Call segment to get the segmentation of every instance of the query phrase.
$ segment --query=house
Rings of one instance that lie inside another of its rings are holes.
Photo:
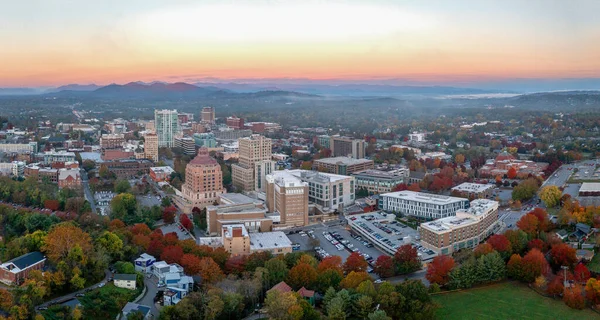
[[[163,296],[163,305],[166,306],[174,305],[178,303],[187,295],[188,291],[184,289],[168,287]]]
[[[150,273],[152,271],[152,267],[156,260],[153,256],[152,256],[148,254],[144,253],[140,255],[140,257],[135,260],[135,271],[140,272],[146,273]]]
[[[564,241],[568,236],[568,232],[566,230],[562,229],[560,230],[555,233],[560,239]]]
[[[168,264],[163,261],[158,261],[153,266],[153,271],[154,275],[158,278],[159,285],[165,286],[171,288],[177,288],[185,290],[189,292],[193,289],[194,281],[192,277],[185,275],[182,267],[176,263],[172,264]]]
[[[581,223],[577,223],[575,232],[574,232],[569,235],[569,239],[573,240],[574,241],[585,241],[589,235],[593,234],[593,229],[588,225]]]
[[[152,318],[152,314],[150,313],[150,309],[151,310],[149,306],[136,304],[137,303],[128,302],[123,308],[120,315],[119,319],[123,320],[128,319],[130,314],[139,313],[143,315],[143,320],[148,320]]]
[[[40,252],[34,251],[8,261],[0,265],[0,282],[10,285],[22,283],[31,270],[40,270],[45,266],[46,257]]]
[[[129,289],[134,290],[136,289],[136,285],[137,275],[135,274],[115,274],[114,277],[114,285],[117,287]]]
[[[578,261],[591,261],[595,254],[593,250],[589,250],[581,249],[576,251],[576,256]]]
[[[281,281],[281,282],[272,287],[269,291],[272,290],[276,290],[281,292],[282,293],[288,292],[292,291],[292,289],[288,284],[283,281]]]
[[[60,169],[58,172],[58,184],[59,188],[75,188],[81,186],[81,180],[80,173],[79,169]]]
[[[154,263],[152,267],[153,273],[158,279],[160,283],[162,280],[164,283],[165,276],[166,274],[171,273],[183,273],[183,267],[175,263],[173,264],[169,264],[164,261],[159,261]]]
[[[315,304],[315,291],[309,290],[304,287],[302,287],[302,288],[298,290],[298,294],[302,297],[305,298],[313,307]]]

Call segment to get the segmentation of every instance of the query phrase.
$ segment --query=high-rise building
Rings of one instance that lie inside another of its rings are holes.
[[[177,110],[168,110],[155,110],[155,123],[156,133],[158,136],[158,141],[159,147],[174,147],[174,137],[178,134],[180,130],[178,118],[178,114]]]
[[[309,183],[303,181],[286,171],[276,171],[266,177],[266,200],[268,211],[272,213],[279,213],[279,225],[290,226],[303,226],[308,224]]]
[[[274,169],[275,164],[272,160],[272,140],[260,135],[255,134],[248,137],[238,139],[239,149],[239,162],[232,165],[232,180],[234,185],[238,188],[244,191],[261,190],[264,188],[264,180],[266,175],[271,173]]]
[[[177,136],[179,137],[175,137],[174,146],[182,149],[184,154],[189,155],[193,155],[196,153],[195,142],[191,137],[181,136]]]
[[[154,161],[158,161],[158,150],[159,146],[158,141],[158,137],[156,133],[149,133],[145,135],[144,150],[145,157]]]
[[[189,162],[186,168],[185,184],[182,187],[182,194],[185,199],[192,208],[196,207],[200,209],[212,204],[219,199],[219,196],[223,193],[222,174],[221,168],[215,159],[211,158],[206,148],[200,148],[195,158]]]
[[[343,156],[347,157],[351,157],[356,159],[360,159],[365,157],[365,144],[364,140],[358,139],[354,139],[349,137],[337,136],[330,136],[330,148],[332,152],[332,156],[335,157]]]
[[[203,107],[201,113],[201,121],[207,123],[214,123],[215,121],[215,108],[213,107]]]

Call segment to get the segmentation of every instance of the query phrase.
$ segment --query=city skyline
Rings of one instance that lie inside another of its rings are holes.
[[[429,1],[425,2],[411,1],[231,1],[226,3],[214,1],[180,1],[173,5],[166,1],[78,2],[59,1],[35,1],[35,5],[13,2],[5,5],[0,15],[0,58],[4,61],[0,66],[0,87],[53,86],[71,83],[95,83],[101,85],[139,81],[195,82],[210,79],[293,79],[377,81],[388,79],[401,79],[416,83],[472,83],[522,78],[556,79],[600,77],[600,24],[594,16],[600,7],[598,2],[581,0],[575,5],[558,1]]]

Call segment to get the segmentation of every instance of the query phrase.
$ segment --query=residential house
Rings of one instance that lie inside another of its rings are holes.
[[[128,302],[123,308],[119,317],[119,319],[123,320],[128,319],[130,314],[138,313],[142,314],[144,320],[148,320],[152,318],[152,314],[150,312],[151,308],[149,306],[136,304],[137,303]]]
[[[137,275],[135,274],[115,274],[114,277],[114,284],[116,287],[134,290],[136,289],[136,285]]]
[[[135,271],[139,272],[148,273],[152,272],[152,267],[156,260],[154,257],[148,254],[144,253],[142,253],[139,258],[138,257],[135,261]]]

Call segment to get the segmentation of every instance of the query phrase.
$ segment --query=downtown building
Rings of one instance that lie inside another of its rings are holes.
[[[486,199],[476,199],[470,203],[470,208],[456,210],[455,216],[446,217],[433,221],[421,224],[418,229],[420,237],[421,243],[424,247],[428,248],[439,254],[448,255],[464,248],[473,248],[490,236],[500,227],[498,217],[498,202]]]
[[[356,159],[344,156],[339,157],[325,158],[314,160],[313,164],[312,169],[317,171],[335,174],[344,175],[350,175],[355,172],[367,170],[374,168],[374,164],[373,160],[365,159]]]
[[[158,143],[159,147],[168,147],[170,148],[174,146],[174,141],[175,137],[179,134],[180,130],[178,114],[177,110],[168,110],[155,110],[155,125],[156,133],[158,137]]]
[[[213,107],[203,107],[201,111],[201,122],[204,123],[211,124],[215,123],[215,108]]]
[[[382,170],[369,169],[352,173],[352,175],[356,180],[356,184],[357,190],[361,188],[367,190],[370,194],[391,193],[397,185],[408,182],[410,173],[408,168],[405,167],[386,171]]]
[[[181,197],[174,197],[180,209],[186,213],[190,213],[195,208],[202,209],[218,201],[220,196],[224,191],[222,181],[222,173],[221,168],[215,159],[211,158],[206,148],[200,148],[195,158],[190,161],[186,167],[185,182],[181,191]]]
[[[350,157],[356,159],[361,159],[365,157],[365,144],[364,140],[358,139],[354,139],[349,137],[337,136],[331,136],[329,145],[332,153],[332,157]]]
[[[331,213],[335,211],[342,212],[345,207],[353,206],[355,199],[355,178],[350,176],[339,175],[306,170],[286,170],[284,171],[297,178],[301,181],[308,184],[309,196],[308,198],[309,204],[316,206],[317,211],[324,213]]]
[[[381,194],[379,205],[380,209],[389,212],[399,213],[405,216],[411,216],[431,220],[454,216],[458,210],[469,208],[469,200],[462,198],[438,195],[419,192],[407,191],[404,191]]]
[[[272,160],[272,140],[260,135],[255,134],[245,138],[238,139],[239,153],[239,162],[232,165],[232,182],[235,187],[242,191],[262,191],[265,187],[265,177],[275,170],[275,161]]]
[[[308,225],[309,221],[309,184],[303,181],[288,171],[276,171],[266,177],[266,202],[268,211],[272,214],[271,216],[276,223],[283,227],[296,227]]]
[[[144,136],[145,141],[144,144],[144,157],[148,159],[150,159],[156,162],[159,160],[158,152],[159,146],[158,139],[158,135],[155,133],[149,133]]]

